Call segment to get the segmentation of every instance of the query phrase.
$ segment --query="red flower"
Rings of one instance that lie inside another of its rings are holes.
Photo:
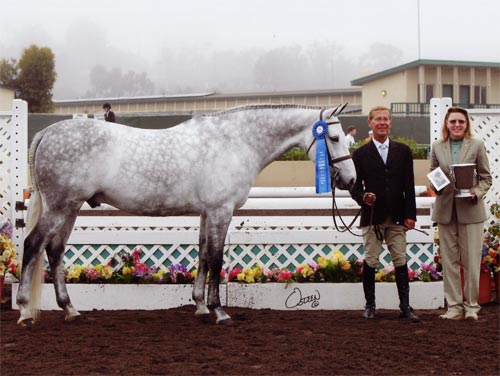
[[[238,274],[242,273],[242,270],[239,268],[235,268],[231,270],[228,277],[228,281],[232,281],[235,280]]]

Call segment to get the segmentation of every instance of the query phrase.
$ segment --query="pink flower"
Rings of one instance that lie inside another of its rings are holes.
[[[87,279],[92,280],[96,280],[99,278],[99,274],[98,273],[94,268],[90,266],[85,269],[85,275]]]
[[[278,278],[278,282],[286,282],[292,279],[293,275],[293,274],[291,271],[283,270],[279,272]]]

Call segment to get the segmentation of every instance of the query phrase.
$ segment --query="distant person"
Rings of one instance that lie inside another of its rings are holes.
[[[373,137],[373,132],[371,129],[368,133],[368,137],[367,138],[366,137],[364,141],[367,143],[371,141]]]
[[[105,103],[102,108],[104,109],[105,113],[104,115],[105,121],[110,122],[116,122],[115,115],[113,111],[111,110],[111,106],[109,103]]]
[[[354,136],[355,136],[357,132],[356,127],[352,126],[351,125],[348,129],[348,131],[345,136],[345,140],[348,148],[356,143]]]

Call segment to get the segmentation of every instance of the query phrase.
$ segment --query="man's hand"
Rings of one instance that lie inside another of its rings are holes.
[[[363,203],[369,206],[372,206],[376,200],[376,196],[374,193],[370,192],[365,192],[363,196]]]
[[[405,221],[404,222],[407,229],[408,230],[413,230],[415,227],[415,220],[411,219],[405,219]]]

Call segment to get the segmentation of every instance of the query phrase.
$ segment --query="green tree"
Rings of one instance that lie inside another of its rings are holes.
[[[17,78],[18,74],[17,67],[17,63],[15,59],[9,59],[11,60],[4,59],[0,59],[0,84],[12,87],[16,87],[17,83]]]
[[[47,47],[39,47],[34,44],[24,50],[17,66],[19,73],[17,84],[20,93],[19,98],[27,100],[29,112],[36,113],[47,112],[51,112],[54,106],[52,100],[52,90],[57,76],[55,70],[55,58],[51,49]]]

